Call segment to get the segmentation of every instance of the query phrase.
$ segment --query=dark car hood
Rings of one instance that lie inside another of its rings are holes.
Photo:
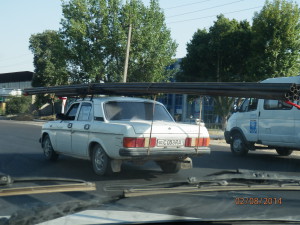
[[[249,220],[260,221],[266,220],[277,221],[300,221],[299,209],[300,207],[300,196],[295,191],[258,191],[251,191],[237,192],[234,191],[230,192],[193,193],[170,194],[124,198],[112,203],[107,204],[87,210],[80,211],[80,212],[56,219],[52,221],[47,221],[47,224],[76,224],[88,224],[95,223],[100,224],[109,223],[120,224],[137,222],[141,223],[163,221],[179,221],[183,220],[196,221],[245,221]],[[282,204],[236,204],[236,198],[282,198]]]

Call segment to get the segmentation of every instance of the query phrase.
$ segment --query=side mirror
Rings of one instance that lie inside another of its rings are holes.
[[[65,120],[66,116],[64,114],[60,113],[56,114],[56,119],[59,120]]]

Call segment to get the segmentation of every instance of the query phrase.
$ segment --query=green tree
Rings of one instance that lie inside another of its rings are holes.
[[[176,79],[177,81],[192,82],[202,82],[207,81],[209,82],[214,80],[212,75],[214,72],[214,67],[211,58],[211,54],[208,54],[210,50],[209,41],[210,43],[210,34],[205,29],[201,30],[199,28],[194,34],[191,41],[187,45],[187,55],[182,59],[181,66],[181,72],[178,73]]]
[[[247,76],[247,63],[250,53],[251,29],[250,24],[246,21],[239,22],[235,20],[230,20],[221,15],[220,15],[214,23],[214,25],[207,30],[198,30],[193,36],[191,42],[187,44],[187,55],[183,59],[181,64],[182,72],[178,75],[177,80],[182,81],[195,81],[218,82],[224,82],[245,81],[250,79]]]
[[[29,48],[32,52],[34,56],[33,64],[35,68],[32,83],[33,87],[62,85],[68,83],[67,58],[67,52],[62,39],[60,35],[57,31],[48,30],[41,33],[31,35],[29,42],[30,42]],[[54,113],[54,100],[53,96],[47,95],[38,95],[35,104],[39,107],[48,102],[52,104],[52,113]]]
[[[158,0],[151,0],[150,4],[147,8],[141,0],[132,0],[123,4],[121,0],[72,0],[63,2],[63,15],[61,32],[66,46],[70,52],[69,65],[69,69],[71,73],[71,79],[73,83],[84,82],[96,82],[103,80],[110,82],[118,82],[122,80],[129,23],[133,26],[128,75],[128,81],[160,81],[164,79],[163,73],[166,66],[172,63],[172,58],[175,54],[177,44],[170,38],[170,32],[166,27],[164,15],[158,4]]]
[[[175,62],[176,61],[171,58],[175,56],[177,45],[171,38],[170,30],[166,27],[164,15],[160,8],[157,0],[151,0],[149,6],[147,7],[143,5],[142,1],[133,1],[131,2],[137,4],[135,15],[136,15],[131,21],[133,27],[130,58],[128,79],[133,82],[144,81],[154,82],[161,81],[167,81],[170,76],[166,76],[166,67]]]
[[[239,22],[235,20],[230,20],[222,15],[220,15],[209,30],[198,30],[193,36],[191,42],[187,44],[187,55],[183,59],[181,64],[182,72],[178,74],[177,79],[178,81],[201,82],[229,82],[246,81],[250,79],[247,73],[247,65],[250,54],[251,30],[250,24],[246,21]],[[222,118],[223,126],[224,127],[234,100],[233,98],[219,97],[214,100],[217,115],[218,114]]]
[[[262,80],[270,77],[293,76],[299,74],[300,66],[299,62],[300,46],[300,12],[297,4],[286,0],[275,0],[271,2],[267,0],[261,11],[254,16],[252,30],[253,30],[252,51],[252,57],[250,63],[252,72],[255,80]]]
[[[24,113],[28,113],[30,108],[31,102],[31,97],[28,97],[23,96],[19,97],[11,97],[7,103],[6,112],[6,114],[15,114]]]
[[[64,43],[61,38],[59,33],[56,31],[48,30],[41,33],[31,35],[29,42],[30,43],[29,48],[32,52],[34,56],[33,64],[35,68],[33,77],[32,86],[36,87],[43,86],[53,86],[57,85],[68,84],[67,60],[66,62],[67,57],[66,50],[64,46]]]

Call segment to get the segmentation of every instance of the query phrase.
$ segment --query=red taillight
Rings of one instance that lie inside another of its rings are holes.
[[[210,142],[210,138],[203,138],[203,146],[209,146]]]
[[[191,147],[192,145],[192,138],[186,138],[185,143],[186,148],[187,147]]]
[[[155,147],[156,143],[156,138],[151,138],[150,142],[149,139],[150,138],[138,138],[124,137],[123,140],[123,147],[128,148],[134,148],[145,147],[149,147],[149,143],[150,145],[150,147]]]
[[[148,137],[147,139],[146,137],[146,140],[145,145],[146,143],[145,147],[149,147],[147,146],[150,145],[150,147],[155,147],[156,145],[156,138],[151,138],[150,142]]]
[[[209,146],[210,138],[186,138],[185,142],[185,146],[188,147],[204,146]]]
[[[136,143],[135,147],[144,147],[145,145],[145,138],[136,138]]]
[[[135,147],[136,143],[136,138],[130,138],[126,137],[124,138],[123,139],[123,147],[130,148],[131,147]]]

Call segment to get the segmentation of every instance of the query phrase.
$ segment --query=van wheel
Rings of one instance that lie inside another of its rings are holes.
[[[276,148],[276,153],[277,151],[278,155],[283,156],[288,156],[292,154],[293,150],[284,148]]]
[[[101,176],[108,175],[112,174],[111,164],[111,160],[103,149],[99,144],[98,144],[94,146],[92,154],[92,161],[93,169],[96,174]]]
[[[44,156],[45,156],[47,160],[54,161],[56,161],[57,160],[59,156],[54,150],[52,146],[51,141],[49,135],[46,135],[43,139],[42,146],[44,154]]]
[[[156,163],[158,164],[164,173],[175,173],[179,172],[179,171],[181,168],[181,162],[173,161],[157,161]]]
[[[233,154],[239,156],[243,156],[247,155],[247,154],[249,150],[247,147],[245,142],[244,139],[240,133],[234,133],[232,136],[232,141],[230,145],[231,145],[231,150]]]

